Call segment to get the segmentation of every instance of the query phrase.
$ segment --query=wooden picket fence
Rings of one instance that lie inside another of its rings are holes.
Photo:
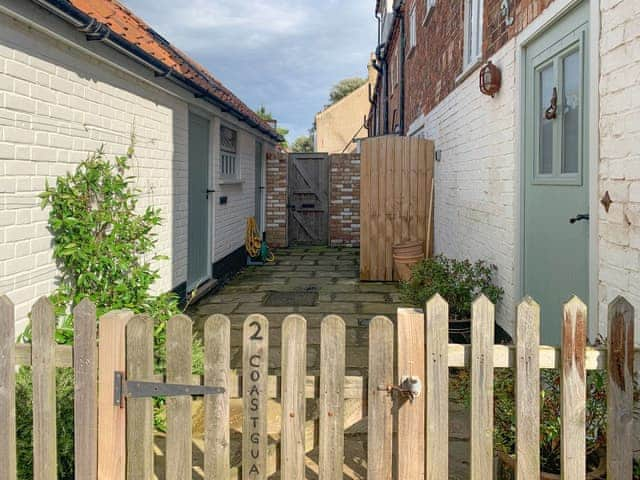
[[[343,479],[345,399],[366,399],[368,421],[368,480],[448,479],[448,387],[450,366],[471,368],[471,479],[493,479],[493,368],[510,368],[516,371],[517,479],[539,479],[540,368],[558,368],[561,372],[562,471],[565,479],[584,479],[586,467],[585,446],[586,369],[608,370],[607,479],[632,479],[632,427],[634,354],[634,308],[620,297],[609,305],[608,347],[586,347],[586,306],[575,297],[564,306],[561,348],[539,346],[539,307],[529,298],[518,305],[515,346],[494,345],[494,306],[484,296],[473,302],[471,345],[448,344],[448,304],[437,295],[422,310],[399,309],[396,325],[379,315],[369,324],[369,362],[367,378],[345,376],[345,323],[339,316],[326,316],[321,325],[321,364],[319,378],[306,375],[306,319],[292,314],[282,324],[281,377],[268,375],[269,323],[264,315],[251,315],[244,321],[242,376],[230,369],[230,320],[221,314],[209,317],[204,328],[205,370],[203,379],[191,376],[192,320],[182,314],[169,320],[167,335],[167,367],[164,381],[153,374],[153,319],[126,311],[114,311],[100,318],[100,340],[98,349],[95,307],[86,300],[75,309],[75,347],[54,344],[55,316],[47,299],[38,300],[32,311],[33,345],[14,344],[14,307],[5,296],[0,299],[0,479],[16,479],[15,365],[31,365],[33,373],[34,479],[56,479],[55,367],[74,367],[76,380],[75,409],[76,478],[84,480],[150,479],[154,471],[152,399],[131,397],[120,407],[114,399],[114,373],[126,370],[127,380],[222,387],[225,393],[205,395],[204,479],[267,479],[267,399],[276,397],[281,403],[280,479],[305,479],[305,399],[319,399],[319,479]],[[191,397],[186,396],[167,399],[166,479],[192,479],[192,444]],[[243,398],[243,459],[241,469],[230,466],[229,404],[231,398]],[[412,399],[407,398],[402,377],[423,381],[422,393]]]

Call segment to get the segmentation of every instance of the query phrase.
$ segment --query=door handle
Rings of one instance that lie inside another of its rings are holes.
[[[586,220],[584,221],[589,221],[590,217],[590,215],[588,214],[579,214],[575,217],[570,219],[569,222],[569,223],[574,224],[579,221]]]
[[[293,211],[296,211],[296,206],[292,204],[288,204],[287,207],[289,209]]]
[[[206,192],[206,199],[209,199],[209,194],[211,193],[215,193],[216,191],[211,189],[207,189]]]

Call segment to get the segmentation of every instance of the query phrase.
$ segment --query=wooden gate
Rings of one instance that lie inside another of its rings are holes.
[[[310,154],[289,154],[288,206],[289,244],[294,245],[328,245],[329,179],[329,160],[327,154],[318,153]]]
[[[560,378],[562,478],[583,480],[587,466],[585,436],[587,406],[586,369],[607,370],[607,479],[631,479],[633,466],[634,370],[638,357],[633,346],[635,316],[633,307],[620,296],[608,306],[609,332],[606,347],[593,348],[585,346],[587,307],[575,296],[563,308],[562,348],[539,346],[540,308],[530,297],[518,304],[515,345],[493,345],[494,305],[483,295],[473,303],[471,345],[447,344],[448,304],[438,295],[428,302],[425,310],[399,309],[396,327],[388,317],[376,316],[368,326],[369,348],[368,377],[347,376],[345,320],[332,314],[321,321],[320,376],[307,375],[307,320],[294,313],[282,322],[280,343],[269,338],[269,321],[264,315],[251,315],[243,322],[241,370],[231,369],[231,336],[238,331],[225,316],[216,314],[207,319],[204,329],[204,377],[192,376],[192,319],[180,314],[168,320],[165,375],[154,372],[154,324],[151,318],[126,311],[109,312],[100,318],[99,348],[96,344],[96,308],[86,300],[75,308],[75,346],[55,345],[55,312],[49,299],[38,300],[32,312],[33,345],[14,344],[14,307],[5,296],[0,299],[0,479],[16,479],[16,403],[15,386],[16,364],[33,367],[33,480],[56,480],[56,366],[75,369],[75,478],[86,480],[149,480],[157,473],[165,480],[183,480],[191,478],[265,480],[276,470],[286,480],[313,478],[340,480],[346,477],[344,450],[345,400],[366,400],[367,445],[366,474],[367,480],[441,480],[449,477],[448,444],[449,368],[470,368],[471,479],[494,479],[493,418],[494,405],[493,388],[495,367],[515,370],[516,384],[515,410],[516,452],[515,468],[519,479],[540,479],[540,369],[558,369]],[[230,401],[242,398],[242,462],[231,462]],[[191,395],[205,395],[205,435],[202,451],[193,450]],[[154,444],[152,395],[167,396],[167,431],[162,444]],[[268,369],[270,348],[279,349],[279,377]],[[306,405],[310,398],[319,402],[317,419],[309,418]],[[267,430],[269,410],[281,427],[275,436]],[[318,462],[309,460],[306,453],[318,448]],[[278,409],[266,405],[275,398]]]
[[[422,241],[425,245],[425,251],[428,255],[432,249],[433,221],[433,184],[434,146],[432,141],[413,137],[385,136],[365,139],[361,144],[361,182],[360,279],[368,281],[389,281],[397,279],[393,267],[392,248],[394,244],[406,241]]]

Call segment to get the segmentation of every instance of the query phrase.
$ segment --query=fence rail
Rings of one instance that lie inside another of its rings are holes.
[[[76,479],[151,479],[154,471],[152,399],[128,398],[124,409],[113,404],[113,373],[126,368],[128,380],[134,380],[224,387],[225,393],[205,396],[204,478],[266,479],[270,473],[273,448],[267,440],[267,399],[278,398],[282,406],[279,469],[284,479],[304,478],[308,437],[304,399],[319,399],[318,438],[320,478],[339,479],[343,475],[345,399],[365,399],[368,431],[367,479],[378,480],[419,478],[440,479],[448,477],[448,368],[466,367],[471,369],[471,479],[484,479],[493,477],[493,369],[510,368],[516,372],[516,467],[519,480],[539,478],[540,368],[560,369],[562,417],[562,466],[564,478],[585,478],[585,443],[586,370],[608,370],[607,466],[609,478],[632,478],[632,467],[633,375],[640,357],[634,354],[634,309],[623,297],[609,305],[609,333],[606,347],[586,347],[586,306],[576,297],[564,306],[561,348],[539,346],[540,313],[536,302],[527,298],[517,308],[515,346],[493,345],[494,307],[484,296],[473,304],[471,345],[448,344],[448,305],[438,295],[427,304],[425,311],[400,308],[396,326],[387,317],[374,317],[369,326],[369,365],[366,377],[345,376],[345,323],[339,316],[327,316],[321,324],[320,375],[306,375],[307,321],[300,315],[289,315],[281,327],[281,376],[268,375],[269,320],[261,315],[250,315],[243,324],[243,374],[230,369],[230,319],[220,314],[209,318],[204,327],[205,376],[191,375],[191,319],[182,315],[170,319],[167,332],[167,374],[153,374],[153,319],[125,311],[113,312],[101,317],[99,349],[95,308],[90,302],[82,302],[75,310],[75,347],[55,345],[55,316],[49,300],[40,299],[32,311],[33,345],[14,344],[14,307],[6,297],[0,297],[0,456],[0,479],[16,478],[15,397],[15,365],[31,365],[34,385],[34,479],[56,479],[55,367],[73,367],[76,376],[75,405]],[[191,400],[187,396],[167,399],[166,479],[189,478],[192,470]],[[242,468],[230,464],[230,400],[243,398]],[[421,378],[424,392],[411,402],[389,393],[400,388],[406,376]]]

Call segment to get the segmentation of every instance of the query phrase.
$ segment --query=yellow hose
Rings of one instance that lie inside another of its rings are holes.
[[[245,236],[245,248],[250,257],[255,258],[259,256],[261,252],[262,242],[257,226],[256,221],[254,217],[248,217]],[[270,251],[267,260],[265,261],[270,262],[276,261],[274,256]]]

